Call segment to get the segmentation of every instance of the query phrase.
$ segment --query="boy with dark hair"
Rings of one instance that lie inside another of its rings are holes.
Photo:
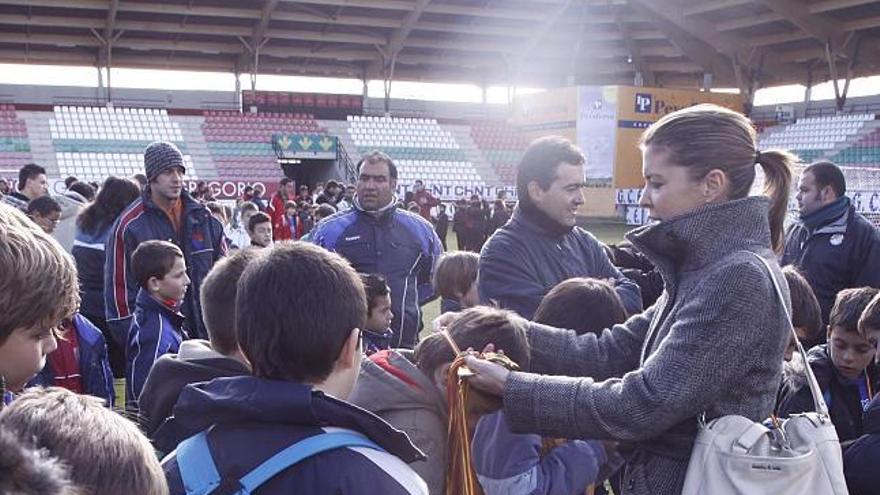
[[[844,452],[844,472],[850,495],[874,495],[880,485],[880,472],[877,468],[880,464],[880,396],[875,395],[864,415],[863,422],[863,435],[849,446]],[[858,330],[876,349],[880,348],[880,294],[874,296],[859,319]]]
[[[2,201],[11,206],[25,212],[30,201],[48,194],[48,182],[45,169],[38,165],[31,163],[23,166],[19,171],[19,176],[17,186],[17,190],[3,196]]]
[[[625,321],[627,314],[619,295],[615,292],[613,286],[606,280],[587,278],[572,278],[559,283],[544,296],[534,315],[534,321],[553,327],[573,330],[580,334],[589,332],[596,333]]]
[[[138,408],[138,400],[146,379],[156,359],[165,354],[177,353],[182,340],[186,337],[183,330],[184,317],[180,312],[180,306],[190,282],[183,254],[177,246],[170,242],[153,240],[144,242],[132,253],[131,271],[140,289],[137,296],[135,313],[129,333],[126,351],[126,409],[136,412]]]
[[[821,309],[818,301],[809,283],[799,271],[794,266],[786,266],[781,270],[788,284],[792,310],[791,314],[793,326],[804,348],[808,349],[825,342],[826,337],[821,317]],[[791,361],[796,350],[796,343],[792,339],[786,349],[784,357],[786,361]]]
[[[200,296],[204,313],[203,317],[210,341],[194,339],[182,341],[178,354],[166,354],[156,361],[149,373],[139,399],[141,427],[148,437],[152,438],[164,420],[172,415],[172,409],[184,387],[188,384],[206,381],[219,377],[249,375],[250,368],[238,345],[235,323],[235,302],[239,280],[246,267],[260,254],[260,250],[247,248],[236,252],[216,263],[205,279]]]
[[[314,212],[313,216],[314,220],[314,227],[307,233],[301,237],[302,241],[311,242],[312,235],[315,231],[315,227],[323,220],[331,216],[337,212],[336,207],[328,202],[313,206]]]
[[[203,488],[183,481],[196,473],[199,479],[239,487],[240,479],[271,458],[278,475],[248,485],[263,494],[314,493],[347,493],[427,494],[424,482],[405,464],[423,457],[407,438],[379,418],[345,402],[355,384],[362,354],[360,338],[366,315],[366,301],[363,286],[356,273],[345,260],[310,243],[276,244],[250,263],[240,278],[236,303],[236,330],[240,347],[251,364],[254,376],[222,378],[185,387],[174,409],[174,414],[157,433],[157,446],[164,451],[163,443],[187,439],[162,462],[172,493],[176,495]],[[294,461],[277,461],[275,455],[288,448],[304,453]],[[339,442],[321,453],[309,447],[316,442]],[[207,480],[202,466],[213,464],[217,476]]]
[[[432,494],[444,494],[448,459],[447,437],[448,425],[448,406],[446,402],[446,377],[456,355],[446,338],[438,332],[421,340],[415,349],[413,361],[397,350],[386,350],[375,353],[362,363],[358,385],[350,398],[352,402],[377,414],[397,428],[406,432],[416,445],[428,455],[427,461],[412,462],[411,467],[424,478]],[[529,350],[523,324],[508,311],[485,307],[475,307],[462,312],[448,327],[448,334],[460,349],[483,349],[491,342],[524,370],[529,368]]]
[[[456,251],[442,254],[435,268],[433,284],[436,292],[441,298],[441,313],[457,311],[475,306],[479,303],[479,296],[477,290],[477,280],[480,256],[476,253],[467,251]]]
[[[247,232],[250,238],[251,246],[260,248],[269,247],[272,243],[272,228],[271,219],[266,213],[258,212],[248,218],[247,228]]]
[[[38,227],[21,212],[7,205],[0,204],[0,304],[0,364],[0,409],[12,400],[12,392],[18,392],[44,367],[47,355],[57,348],[54,329],[60,321],[73,315],[80,302],[76,269],[72,259],[56,241]]]
[[[876,346],[857,330],[859,319],[873,297],[878,294],[878,289],[870,288],[844,289],[838,295],[830,315],[827,330],[827,344],[817,346],[808,351],[808,361],[818,381],[829,409],[831,419],[836,428],[839,440],[844,443],[857,438],[863,433],[863,415],[880,383],[877,369],[873,364]],[[814,410],[813,399],[804,377],[799,375],[788,380],[780,407],[780,416]]]
[[[30,218],[48,234],[52,234],[60,221],[62,211],[62,207],[56,200],[49,196],[42,196],[33,200],[28,203],[26,212]]]
[[[68,467],[72,484],[83,494],[120,494],[167,495],[167,486],[157,459],[148,441],[131,421],[105,407],[99,399],[85,395],[79,395],[62,388],[30,388],[0,414],[0,426],[9,429],[21,440],[47,452]]]
[[[586,493],[589,486],[601,480],[623,463],[619,455],[609,462],[611,455],[599,440],[586,441],[545,438],[539,435],[513,433],[508,425],[503,411],[497,411],[481,419],[476,427],[472,444],[474,468],[485,495],[497,495],[519,493],[531,495],[576,494]],[[621,300],[610,283],[604,280],[585,278],[574,278],[563,281],[546,294],[535,312],[534,321],[546,325],[573,330],[579,334],[600,332],[626,320],[627,315]]]
[[[364,352],[368,356],[380,350],[389,349],[394,333],[390,327],[393,317],[391,306],[390,290],[383,276],[379,274],[360,274],[365,289],[367,304],[367,318],[364,330]]]

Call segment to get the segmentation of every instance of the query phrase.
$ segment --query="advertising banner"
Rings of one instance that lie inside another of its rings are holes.
[[[578,88],[578,114],[576,126],[577,132],[577,144],[586,156],[585,179],[588,184],[596,186],[611,186],[614,170],[616,132],[617,128],[617,88],[613,86],[584,86]]]

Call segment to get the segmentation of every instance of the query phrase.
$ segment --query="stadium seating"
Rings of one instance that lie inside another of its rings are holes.
[[[202,127],[203,134],[219,177],[228,180],[278,180],[281,173],[271,141],[272,134],[326,134],[326,130],[320,127],[311,114],[252,113],[244,114],[234,111],[208,111],[204,113],[205,121]]]
[[[867,134],[848,148],[842,150],[831,157],[831,160],[842,165],[852,165],[866,167],[880,167],[880,127]]]
[[[459,146],[450,133],[441,129],[436,120],[432,119],[415,119],[388,117],[359,116],[349,116],[349,131],[356,146],[360,148],[406,148],[444,150],[458,150]]]
[[[143,173],[143,150],[151,142],[158,140],[175,142],[184,154],[184,162],[188,169],[187,178],[198,179],[198,174],[190,156],[186,154],[186,149],[179,126],[170,119],[165,109],[56,106],[49,127],[59,171],[62,176],[72,175],[85,180],[101,181],[109,175],[129,177],[137,173]]]
[[[16,170],[26,163],[32,160],[30,144],[29,143],[27,129],[24,121],[18,118],[14,105],[0,104],[0,169],[9,170]]]
[[[359,116],[347,116],[348,124],[348,132],[358,152],[363,154],[375,149],[381,150],[393,158],[399,169],[399,182],[405,186],[416,180],[422,180],[429,184],[436,184],[448,186],[465,186],[482,185],[484,181],[467,158],[452,134],[441,127],[435,119]]]
[[[874,114],[847,114],[839,115],[804,118],[778,131],[772,130],[764,134],[759,141],[761,149],[776,148],[781,148],[798,152],[802,159],[808,161],[816,158],[816,151],[831,150],[859,132],[866,122],[874,119]]]
[[[486,159],[490,163],[501,180],[507,183],[512,183],[515,179],[515,166],[518,162],[527,144],[514,128],[503,122],[493,122],[485,121],[474,123],[471,127],[471,135],[474,141],[480,149]]]

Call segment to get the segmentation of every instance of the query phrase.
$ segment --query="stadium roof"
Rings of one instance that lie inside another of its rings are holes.
[[[582,84],[629,84],[638,70],[647,84],[698,87],[705,72],[712,72],[714,87],[737,87],[757,79],[762,86],[806,81],[810,68],[815,82],[829,80],[830,68],[825,46],[830,46],[838,77],[880,74],[880,0],[248,0],[0,0],[0,62],[78,65],[104,64],[108,59],[116,67],[250,72],[258,48],[257,73],[381,79],[392,72],[395,80],[446,81],[551,86],[575,82]]]

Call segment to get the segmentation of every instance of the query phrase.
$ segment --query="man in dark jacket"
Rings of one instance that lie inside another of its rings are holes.
[[[398,209],[394,193],[397,183],[397,170],[390,157],[375,150],[362,159],[358,166],[359,175],[353,209],[327,218],[318,225],[312,237],[314,243],[346,258],[358,272],[383,274],[391,290],[393,318],[391,328],[395,333],[393,347],[414,348],[422,327],[421,306],[434,298],[432,283],[434,266],[442,253],[442,245],[431,224],[418,215]]]
[[[823,321],[827,323],[835,297],[841,289],[866,286],[880,288],[880,232],[850,204],[849,198],[845,196],[846,184],[842,171],[832,162],[817,162],[807,166],[799,180],[797,198],[799,210],[799,220],[791,225],[786,232],[785,250],[781,261],[781,265],[794,265],[804,274],[814,291],[820,304]]]
[[[46,175],[46,170],[41,166],[31,163],[23,166],[19,171],[19,177],[17,186],[17,190],[2,196],[2,201],[7,204],[20,210],[26,212],[28,204],[30,201],[48,194],[48,183]]]
[[[530,145],[518,166],[517,183],[519,202],[510,221],[493,235],[482,249],[478,283],[481,300],[488,303],[493,301],[530,319],[540,303],[542,297],[561,281],[574,277],[612,278],[616,290],[629,314],[640,312],[642,307],[639,287],[620,273],[610,262],[601,244],[588,232],[576,226],[576,211],[584,202],[582,191],[584,184],[584,156],[570,141],[557,137],[548,137],[537,140]]]
[[[191,337],[206,338],[199,298],[201,283],[215,262],[227,252],[222,226],[206,207],[192,199],[183,188],[183,177],[186,171],[181,153],[174,144],[166,142],[154,142],[147,147],[144,154],[145,168],[149,182],[142,195],[122,212],[116,222],[107,241],[104,292],[108,327],[119,343],[125,345],[134,309],[138,286],[131,273],[131,254],[140,243],[149,240],[167,240],[177,245],[183,253],[191,283],[180,310],[186,318],[187,334]]]
[[[242,273],[236,298],[236,329],[242,351],[252,366],[253,376],[227,377],[185,387],[174,409],[174,415],[157,432],[155,446],[166,452],[179,442],[186,441],[162,462],[172,495],[188,493],[207,486],[192,486],[211,474],[202,468],[207,460],[213,460],[218,483],[237,491],[240,479],[277,454],[296,445],[301,448],[333,434],[359,440],[324,451],[317,450],[293,465],[289,464],[253,492],[263,494],[349,494],[428,495],[425,483],[407,464],[425,457],[406,437],[378,417],[345,401],[356,384],[363,353],[360,329],[364,328],[367,310],[364,289],[356,273],[344,259],[308,243],[281,243],[264,251]],[[196,457],[190,457],[194,440],[204,442]]]

